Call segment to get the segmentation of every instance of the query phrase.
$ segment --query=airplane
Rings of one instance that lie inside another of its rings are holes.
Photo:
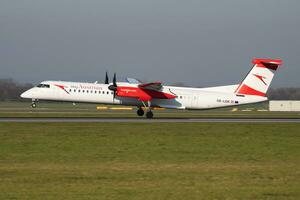
[[[63,101],[72,102],[98,103],[103,104],[112,104],[130,106],[137,106],[137,116],[143,116],[145,113],[143,107],[146,108],[146,118],[153,118],[153,107],[158,107],[172,109],[176,109],[199,110],[241,105],[266,101],[268,100],[266,94],[278,66],[282,65],[282,60],[278,59],[252,59],[253,66],[244,79],[239,84],[213,87],[200,88],[184,87],[166,86],[159,82],[155,82],[143,83],[137,79],[127,78],[127,82],[116,82],[116,73],[114,73],[113,80],[110,84],[106,71],[105,81],[103,85],[97,82],[93,83],[58,81],[44,81],[21,94],[21,98],[32,99],[32,108],[36,107],[39,100]]]

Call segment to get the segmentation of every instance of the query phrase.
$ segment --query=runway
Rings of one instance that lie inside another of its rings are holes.
[[[156,118],[152,119],[140,118],[0,118],[0,122],[19,122],[23,123],[40,122],[52,122],[71,123],[69,122],[76,123],[86,123],[90,122],[107,123],[115,122],[134,123],[172,123],[179,122],[184,123],[188,122],[201,123],[206,123],[210,122],[215,123],[300,123],[300,118],[287,119],[285,118],[249,118],[245,119],[237,118]]]

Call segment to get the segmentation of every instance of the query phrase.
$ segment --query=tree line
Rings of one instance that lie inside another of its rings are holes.
[[[30,88],[34,85],[29,83],[25,84],[19,83],[15,81],[12,79],[0,79],[0,101],[10,101],[23,100],[20,96],[21,93]],[[300,100],[300,88],[271,88],[268,92],[267,96],[268,96],[270,100]],[[178,86],[183,86],[183,84],[172,84]]]
[[[10,101],[21,100],[20,94],[26,90],[34,86],[31,84],[24,84],[18,83],[11,79],[0,79],[0,101]]]

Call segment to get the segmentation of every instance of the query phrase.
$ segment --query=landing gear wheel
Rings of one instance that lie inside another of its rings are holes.
[[[148,111],[146,114],[146,118],[150,119],[153,118],[153,112],[152,111]]]
[[[31,105],[32,108],[36,108],[37,106],[35,102],[34,101]]]
[[[144,114],[144,110],[142,109],[138,109],[137,112],[138,117],[139,116],[143,116]]]

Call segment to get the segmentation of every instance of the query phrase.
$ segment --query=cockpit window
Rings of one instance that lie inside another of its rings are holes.
[[[38,85],[37,86],[37,87],[42,88],[50,88],[50,85],[48,84],[40,84]]]

